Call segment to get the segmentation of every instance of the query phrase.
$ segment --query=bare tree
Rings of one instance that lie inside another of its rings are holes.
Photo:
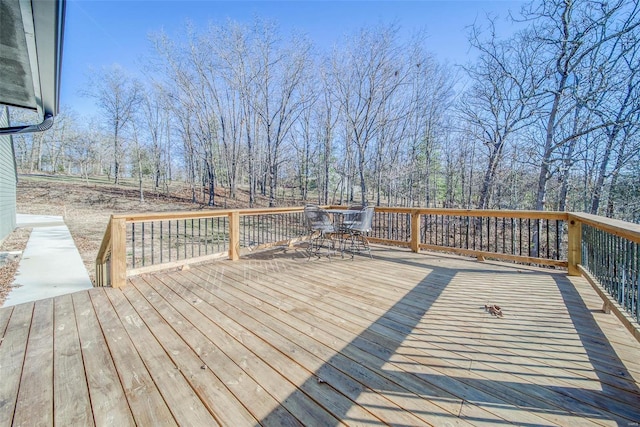
[[[257,44],[256,49],[259,73],[255,76],[258,95],[254,107],[263,129],[266,142],[266,157],[267,177],[269,192],[269,206],[276,206],[276,190],[278,182],[278,171],[282,146],[290,132],[292,127],[304,109],[308,108],[309,100],[299,93],[306,79],[310,64],[310,46],[305,39],[293,39],[286,48],[281,47],[277,29],[273,23],[258,20],[256,24],[257,30]]]
[[[619,172],[637,150],[629,151],[630,145],[637,134],[640,126],[640,44],[636,37],[620,41],[624,55],[619,55],[614,61],[610,61],[607,72],[609,79],[613,81],[612,87],[601,101],[601,106],[595,112],[601,122],[607,125],[601,130],[604,135],[605,144],[592,196],[590,213],[594,214],[598,213],[607,175],[611,175],[610,188],[615,187]],[[610,202],[607,207],[607,215],[611,217],[613,208]],[[610,168],[610,163],[615,158],[616,160],[613,169]]]
[[[406,69],[403,64],[398,38],[397,28],[393,27],[363,29],[349,42],[345,48],[334,52],[332,63],[333,80],[335,84],[335,96],[340,105],[348,132],[348,144],[354,144],[357,160],[357,169],[359,174],[361,203],[367,204],[367,189],[366,170],[367,152],[371,144],[380,134],[381,128],[389,118],[385,116],[387,103],[406,79]]]
[[[106,120],[113,133],[114,161],[113,160],[114,183],[119,184],[121,164],[123,156],[122,143],[122,133],[126,126],[130,124],[141,100],[142,88],[138,81],[128,76],[124,70],[117,64],[93,74],[90,78],[89,84],[85,94],[95,99],[105,115]]]
[[[332,84],[324,67],[322,69],[322,90],[316,105],[317,136],[320,143],[319,152],[318,173],[318,177],[321,177],[318,198],[319,203],[329,204],[330,184],[330,175],[332,162],[332,158],[334,151],[334,136],[335,130],[339,117],[339,107],[332,100],[331,88]]]
[[[143,123],[144,134],[149,142],[154,186],[156,192],[160,189],[162,177],[166,175],[166,171],[169,166],[167,161],[166,142],[169,138],[168,134],[169,130],[169,111],[168,102],[170,98],[166,94],[165,89],[159,85],[155,84],[148,88],[143,95],[141,106],[141,119]]]
[[[528,45],[521,40],[519,35],[510,40],[501,42],[496,39],[495,24],[491,19],[490,24],[490,37],[486,40],[482,38],[482,34],[478,27],[474,27],[470,36],[470,44],[480,52],[476,64],[464,68],[472,82],[460,104],[460,112],[464,120],[477,130],[477,137],[483,144],[487,151],[487,163],[484,173],[476,208],[481,209],[488,208],[499,165],[502,160],[506,143],[522,128],[531,124],[537,107],[535,95],[541,82],[539,77],[535,76],[536,59],[539,54],[536,45]]]
[[[592,123],[561,136],[556,132],[565,120],[575,117],[570,111],[578,105],[570,99],[576,96],[587,101],[597,95],[588,93],[581,93],[574,77],[586,68],[599,67],[601,63],[594,63],[590,60],[596,57],[602,59],[618,54],[619,40],[640,26],[638,1],[630,3],[624,0],[618,0],[611,2],[579,2],[560,0],[547,0],[540,3],[532,3],[524,9],[524,18],[530,21],[530,27],[526,31],[527,43],[539,46],[543,50],[539,70],[546,78],[541,97],[545,105],[546,117],[544,127],[544,142],[541,153],[535,209],[544,209],[546,202],[546,184],[551,175],[553,156],[558,148],[577,138],[605,127],[608,123]],[[601,85],[583,86],[600,90]],[[599,51],[601,55],[592,55]]]
[[[435,205],[435,188],[437,164],[440,160],[437,154],[440,150],[440,144],[451,130],[445,124],[446,118],[453,104],[455,73],[447,66],[439,64],[429,53],[425,52],[420,39],[412,45],[407,63],[409,68],[408,87],[410,94],[403,95],[410,99],[407,109],[407,138],[409,142],[406,153],[408,166],[407,175],[407,196],[411,204],[416,203],[420,205],[429,206]]]

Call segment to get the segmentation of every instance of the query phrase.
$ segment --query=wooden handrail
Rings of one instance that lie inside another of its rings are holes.
[[[111,225],[113,218],[113,214],[110,218],[99,249],[96,259],[96,273],[95,271],[96,286],[104,287],[109,285],[108,280],[109,274],[107,270],[107,263],[111,254]]]
[[[107,227],[102,240],[96,259],[97,262],[104,262],[107,260],[107,256],[110,254],[111,244],[111,223],[113,218],[113,214],[107,223]]]
[[[293,212],[302,212],[304,208],[300,207],[280,207],[276,208],[259,208],[237,209],[212,210],[204,211],[184,211],[162,212],[151,213],[129,214],[121,214],[111,215],[115,219],[123,219],[127,222],[141,222],[159,220],[173,220],[221,217],[229,216],[236,212],[241,216],[246,216],[266,214],[286,213]]]
[[[640,243],[640,226],[588,214],[546,211],[489,210],[467,209],[421,208],[376,207],[376,212],[402,214],[410,215],[410,241],[391,241],[387,239],[372,239],[407,246],[417,253],[420,249],[441,250],[453,250],[454,248],[430,245],[420,241],[420,215],[435,215],[489,218],[513,218],[568,221],[568,248],[567,261],[548,260],[508,254],[492,253],[468,249],[456,252],[467,255],[476,254],[480,259],[486,256],[508,260],[516,260],[560,266],[567,266],[570,275],[577,275],[581,274],[577,267],[580,263],[581,224],[587,224]],[[96,285],[103,286],[109,282],[108,274],[113,282],[116,276],[125,277],[119,272],[123,261],[114,259],[125,255],[124,241],[120,240],[125,224],[161,220],[174,220],[228,217],[230,242],[228,258],[236,261],[240,255],[239,231],[240,217],[249,216],[302,212],[304,207],[281,207],[279,208],[264,208],[169,212],[130,214],[116,214],[111,216],[96,259]],[[345,208],[340,205],[330,205],[325,208]],[[110,272],[106,271],[106,263],[110,264]]]
[[[533,219],[568,220],[568,212],[548,211],[524,210],[493,210],[471,209],[428,208],[409,208],[387,207],[375,207],[375,212],[403,213],[408,214],[433,215],[461,216],[482,217],[516,218]],[[328,208],[344,208],[344,206],[338,205],[332,205]]]
[[[106,286],[119,287],[125,285],[127,272],[126,265],[126,224],[130,224],[164,220],[182,220],[226,217],[229,221],[229,240],[228,259],[237,260],[240,256],[240,216],[253,216],[269,214],[278,214],[302,212],[304,207],[281,207],[279,208],[266,208],[234,209],[199,211],[183,211],[148,213],[130,214],[117,214],[111,215],[96,258],[96,286]],[[168,263],[169,266],[175,266],[180,263]],[[135,269],[141,271],[146,269]],[[217,256],[213,255],[209,258]]]
[[[637,243],[640,243],[640,225],[618,220],[585,213],[569,213],[569,220],[573,220],[592,226],[596,228]]]

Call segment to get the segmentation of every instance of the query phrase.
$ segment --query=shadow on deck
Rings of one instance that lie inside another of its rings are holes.
[[[17,374],[10,374],[0,389],[0,424],[38,421],[34,417],[125,425],[167,423],[198,425],[326,425],[357,424],[380,425],[635,425],[640,419],[640,346],[613,316],[596,311],[601,303],[584,279],[567,277],[564,272],[492,262],[480,263],[457,257],[375,247],[374,258],[308,260],[295,250],[260,252],[238,262],[220,261],[171,272],[133,277],[124,289],[96,289],[50,301],[0,310],[0,363],[4,377],[8,364],[19,368]],[[486,302],[502,305],[505,317],[496,318],[483,310]],[[77,334],[58,338],[61,325],[65,331],[77,327]],[[73,397],[75,405],[55,405],[63,398]],[[73,386],[85,383],[84,391]]]

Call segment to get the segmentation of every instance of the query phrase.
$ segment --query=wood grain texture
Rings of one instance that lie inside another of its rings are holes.
[[[110,279],[111,287],[118,288],[126,284],[126,223],[124,219],[118,218],[111,218],[111,228],[110,226],[111,237],[110,241],[111,245],[110,270]]]
[[[117,372],[95,312],[89,292],[76,292],[72,296],[87,382],[87,386],[91,401],[91,408],[96,425],[120,425],[125,426],[134,425],[134,420]]]
[[[105,293],[113,289],[96,288],[91,293],[92,302],[117,372],[136,423],[142,425],[177,425],[153,379],[126,331],[114,308]]]
[[[94,423],[81,349],[73,302],[71,295],[65,295],[55,299],[54,304],[54,376],[53,381],[54,391],[54,425],[75,425],[92,426]]]
[[[303,249],[286,247],[250,255],[235,262],[223,261],[200,263],[182,271],[157,272],[129,278],[126,285],[120,289],[98,288],[44,302],[0,310],[0,373],[0,425],[25,425],[56,420],[56,424],[99,425],[220,425],[229,426],[372,425],[537,425],[587,426],[632,425],[640,418],[640,345],[614,315],[601,312],[602,300],[583,277],[569,277],[563,271],[491,261],[477,262],[453,255],[374,247],[374,260],[364,257],[309,260]],[[500,319],[483,309],[486,304],[499,304],[504,315]],[[43,383],[41,389],[34,388],[34,377]]]
[[[20,383],[26,350],[33,313],[34,303],[27,303],[13,307],[0,309],[0,311],[6,311],[11,312],[11,316],[8,322],[0,347],[0,371],[2,378],[0,382],[0,425],[11,425],[13,419]]]
[[[21,378],[15,412],[15,419],[13,425],[30,426],[52,425],[54,404],[53,389],[53,298],[35,302],[32,319]]]

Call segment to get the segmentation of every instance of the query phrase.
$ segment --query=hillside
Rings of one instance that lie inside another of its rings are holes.
[[[152,189],[145,191],[144,202],[140,202],[140,195],[135,183],[126,181],[119,185],[114,185],[103,178],[91,178],[87,180],[78,177],[37,175],[20,175],[17,190],[17,207],[18,213],[62,216],[72,235],[91,278],[93,281],[95,268],[94,263],[110,215],[116,213],[132,213],[193,210],[223,208],[243,208],[248,206],[248,194],[240,190],[236,200],[226,198],[223,190],[216,190],[217,206],[212,208],[199,204],[191,203],[189,189],[174,183],[169,192],[156,194]],[[266,205],[266,200],[260,198],[257,205]]]

